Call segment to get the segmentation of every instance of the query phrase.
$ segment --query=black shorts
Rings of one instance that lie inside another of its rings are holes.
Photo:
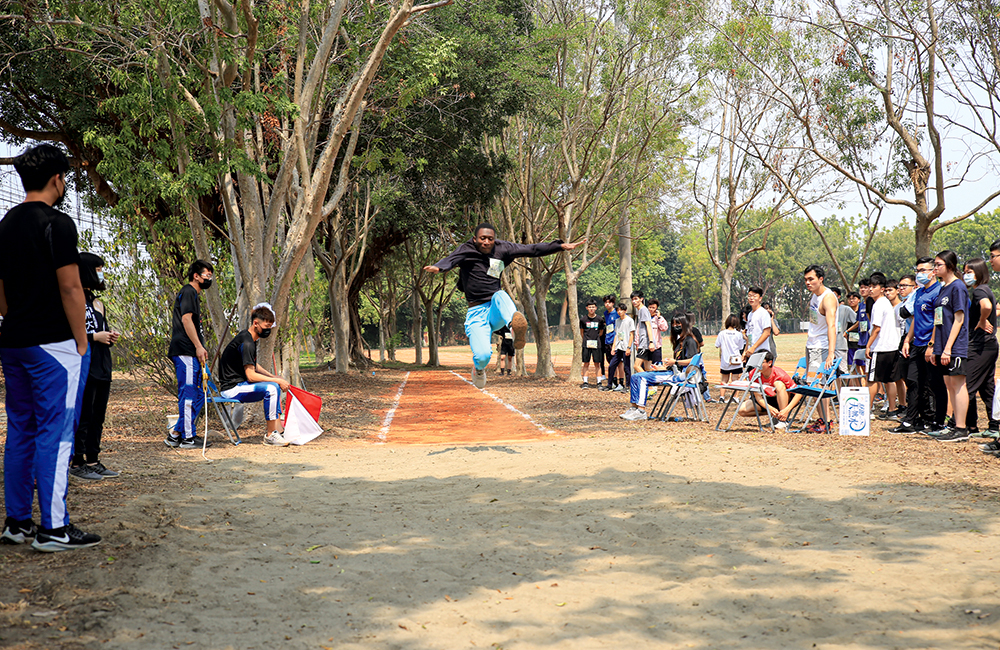
[[[651,354],[648,349],[643,349],[637,348],[635,354],[635,360],[651,360]]]
[[[947,367],[941,364],[941,355],[936,355],[935,360],[938,368],[942,376],[966,376],[966,367],[967,359],[960,357],[951,357],[950,362]]]
[[[650,361],[654,364],[658,365],[662,363],[662,348],[658,348],[651,351]]]
[[[515,352],[513,342],[513,340],[504,338],[501,343],[499,355],[514,356]]]
[[[584,347],[582,351],[582,360],[585,364],[591,362],[598,363],[602,361],[603,356],[600,348],[586,348],[586,341],[584,341]]]
[[[888,351],[872,352],[872,358],[868,360],[867,371],[867,377],[870,382],[875,382],[892,383],[899,377],[894,375],[897,369],[899,352],[896,350]]]
[[[720,374],[735,375],[742,375],[743,371],[743,367],[742,366],[732,369],[720,369]]]
[[[780,410],[780,407],[776,397],[777,396],[765,395],[765,399],[767,404],[772,407]],[[752,402],[757,412],[762,414],[766,412],[762,408],[757,400],[760,395],[752,397],[753,401]]]

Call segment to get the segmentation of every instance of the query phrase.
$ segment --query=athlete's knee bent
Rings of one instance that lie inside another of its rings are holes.
[[[492,355],[490,350],[486,350],[485,352],[479,351],[474,352],[473,357],[474,363],[477,369],[484,369],[489,365]]]

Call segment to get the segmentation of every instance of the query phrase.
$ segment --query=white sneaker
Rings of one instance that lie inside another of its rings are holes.
[[[472,372],[472,377],[473,383],[477,388],[481,389],[485,388],[487,379],[485,370],[479,370],[474,368]]]
[[[778,421],[774,423],[774,428],[777,430],[783,430],[787,428],[787,423],[783,421]]]
[[[647,420],[647,416],[645,412],[641,409],[637,408],[631,408],[620,416],[624,419],[631,421]]]
[[[266,434],[263,440],[265,445],[287,447],[290,443],[285,440],[281,433],[276,431],[269,434]]]

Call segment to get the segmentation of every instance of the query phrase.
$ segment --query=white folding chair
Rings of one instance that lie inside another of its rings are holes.
[[[736,407],[734,413],[725,430],[730,430],[739,414],[739,406],[749,395],[753,398],[759,396],[766,402],[765,388],[760,371],[767,351],[760,351],[750,356],[739,380],[722,385],[719,389],[732,391],[718,422],[715,430],[720,430],[721,424],[731,406],[735,401]],[[771,417],[769,408],[764,410],[770,429],[774,432],[774,422]],[[760,413],[760,408],[755,404],[755,412],[758,429],[762,428]]]

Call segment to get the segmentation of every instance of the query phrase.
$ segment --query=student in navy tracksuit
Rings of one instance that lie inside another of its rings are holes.
[[[26,192],[25,201],[11,209],[0,222],[0,314],[4,318],[0,332],[0,354],[6,386],[7,433],[4,462],[4,479],[6,518],[0,542],[20,545],[33,536],[33,549],[49,552],[89,547],[101,542],[99,536],[83,532],[70,523],[66,503],[70,459],[90,357],[85,322],[85,296],[80,282],[76,227],[67,215],[56,209],[66,195],[65,173],[71,168],[63,151],[50,144],[41,144],[16,157],[14,164]],[[32,520],[32,503],[37,490],[41,522],[37,528]]]
[[[178,383],[178,421],[164,442],[168,447],[189,449],[203,447],[202,439],[195,435],[195,422],[204,404],[204,394],[201,384],[202,366],[207,360],[208,353],[205,347],[200,312],[200,293],[210,287],[213,281],[214,267],[206,261],[197,260],[189,266],[187,277],[190,282],[182,288],[175,299],[172,311],[172,333],[168,354],[174,364]]]

